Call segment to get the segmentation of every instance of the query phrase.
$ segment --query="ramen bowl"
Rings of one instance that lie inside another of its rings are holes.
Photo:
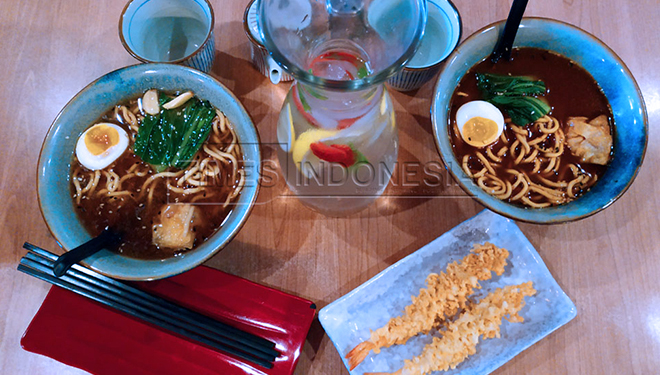
[[[504,21],[489,25],[470,36],[452,53],[441,71],[434,93],[431,116],[437,148],[447,168],[466,193],[491,210],[513,219],[533,223],[552,224],[578,220],[594,214],[608,207],[625,193],[635,178],[643,161],[647,144],[648,122],[645,106],[640,90],[632,74],[620,58],[604,43],[592,35],[572,25],[555,20],[540,18],[524,18],[516,36],[514,47],[532,47],[553,51],[574,61],[588,72],[600,86],[611,107],[614,119],[613,144],[613,157],[604,173],[596,184],[582,196],[565,204],[544,208],[528,208],[503,201],[485,192],[463,171],[460,161],[455,156],[448,129],[451,97],[457,85],[470,68],[491,54],[504,26]]]
[[[223,85],[211,77],[192,68],[171,64],[141,64],[124,68],[108,73],[90,84],[81,91],[63,108],[54,121],[45,138],[38,161],[37,180],[37,193],[42,214],[51,233],[63,249],[69,251],[92,238],[77,216],[71,194],[70,181],[70,172],[77,140],[80,134],[116,104],[136,97],[151,88],[167,91],[190,90],[222,111],[233,126],[243,150],[246,179],[243,189],[235,202],[231,212],[216,232],[205,241],[183,255],[157,260],[145,260],[127,257],[106,249],[102,250],[84,261],[84,265],[110,277],[129,280],[153,280],[175,275],[190,269],[204,262],[224,247],[239,231],[247,219],[258,193],[257,181],[261,168],[261,161],[258,134],[248,114],[235,96]]]

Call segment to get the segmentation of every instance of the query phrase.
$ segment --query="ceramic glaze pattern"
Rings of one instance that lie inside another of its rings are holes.
[[[464,222],[425,246],[386,269],[356,289],[325,307],[319,313],[320,321],[348,368],[348,363],[343,357],[360,342],[369,339],[370,332],[386,324],[390,318],[401,315],[406,305],[410,304],[410,296],[418,294],[429,274],[443,272],[448,263],[461,259],[468,254],[474,243],[489,242],[509,250],[510,254],[504,274],[481,282],[482,289],[476,291],[474,297],[477,301],[488,293],[504,286],[532,281],[537,292],[535,296],[525,298],[526,305],[519,314],[526,320],[522,323],[510,323],[506,321],[502,324],[501,338],[481,341],[477,347],[477,352],[454,370],[435,373],[469,375],[486,374],[494,370],[527,348],[574,318],[577,314],[576,307],[554,279],[538,253],[513,221],[489,211],[485,210],[476,216]],[[381,350],[380,354],[371,354],[350,374],[359,375],[370,372],[394,372],[403,366],[404,361],[420,354],[424,346],[432,341],[432,335],[420,335],[410,340],[404,345],[396,345]]]
[[[418,69],[411,69],[405,68],[391,78],[386,82],[394,89],[400,91],[411,91],[417,89],[427,82],[439,71],[440,67],[439,65],[433,67]]]
[[[557,52],[575,61],[592,75],[603,91],[612,108],[615,126],[613,134],[614,157],[600,181],[579,199],[563,205],[540,209],[525,208],[507,203],[487,194],[465,174],[453,152],[447,128],[449,104],[454,89],[468,69],[490,54],[503,27],[503,21],[490,25],[472,35],[450,56],[442,70],[434,91],[431,116],[437,147],[446,166],[466,192],[493,211],[515,219],[529,222],[550,224],[578,220],[594,214],[607,207],[624,194],[635,178],[645,156],[648,134],[648,120],[645,106],[640,90],[631,73],[617,55],[608,47],[594,36],[572,25],[558,21],[540,18],[524,18],[516,36],[514,47],[535,47]]]
[[[215,55],[215,42],[213,32],[212,30],[209,38],[205,43],[200,50],[182,62],[183,65],[189,66],[196,69],[206,73],[210,72],[212,67]]]

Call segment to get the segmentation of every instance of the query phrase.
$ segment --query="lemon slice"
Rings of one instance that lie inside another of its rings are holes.
[[[285,108],[281,112],[281,121],[285,123],[277,128],[277,136],[278,142],[282,148],[285,152],[289,152],[292,150],[292,146],[295,140],[295,133],[291,109],[290,104],[287,104]]]

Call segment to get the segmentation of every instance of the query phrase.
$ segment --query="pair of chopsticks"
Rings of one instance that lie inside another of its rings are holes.
[[[274,343],[258,336],[246,332],[133,287],[95,272],[79,265],[74,265],[61,277],[54,276],[53,268],[58,256],[27,242],[22,246],[29,251],[20,261],[18,270],[25,273],[96,301],[180,335],[268,369],[272,368],[274,360],[279,356]]]

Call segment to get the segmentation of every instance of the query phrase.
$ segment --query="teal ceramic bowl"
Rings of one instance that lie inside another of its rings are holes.
[[[78,137],[105,112],[113,107],[116,103],[136,97],[149,88],[156,88],[169,91],[188,89],[223,111],[234,127],[243,148],[247,180],[235,207],[222,226],[213,236],[193,250],[181,256],[160,260],[140,260],[123,256],[105,249],[85,260],[85,265],[107,276],[129,280],[153,280],[175,275],[190,269],[204,262],[225,246],[238,232],[246,220],[258,194],[257,180],[261,170],[261,161],[258,134],[248,114],[236,97],[223,85],[208,75],[187,67],[171,64],[141,64],[120,69],[109,73],[88,85],[67,104],[54,121],[44,141],[38,163],[37,184],[39,203],[44,218],[53,236],[65,250],[69,250],[87,241],[91,238],[78,219],[70,193],[70,167]]]
[[[600,86],[612,107],[615,125],[613,139],[615,156],[600,181],[581,197],[564,205],[539,209],[525,208],[504,202],[486,193],[465,174],[453,152],[448,130],[449,103],[455,88],[460,80],[471,67],[490,55],[503,28],[504,22],[495,23],[476,32],[463,42],[449,58],[440,75],[434,93],[431,114],[437,148],[447,168],[466,192],[491,210],[516,220],[535,223],[551,224],[578,220],[594,214],[606,208],[623,195],[632,183],[638,172],[643,160],[647,144],[648,122],[645,106],[640,90],[630,71],[616,54],[601,41],[592,35],[572,25],[554,20],[539,18],[524,18],[516,37],[513,47],[534,47],[554,51],[573,60],[589,72]]]

